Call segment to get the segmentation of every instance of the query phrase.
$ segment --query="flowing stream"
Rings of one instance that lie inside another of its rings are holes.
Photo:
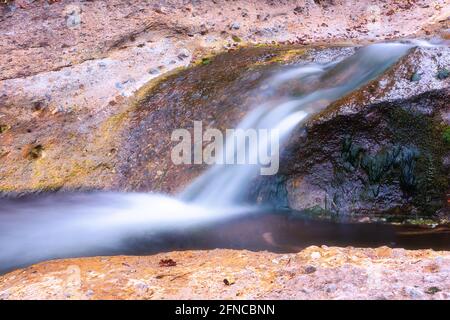
[[[383,72],[407,52],[412,46],[408,44],[390,43],[383,43],[368,46],[360,49],[352,56],[338,63],[331,63],[327,65],[319,65],[313,64],[296,67],[283,73],[278,74],[268,81],[272,87],[277,88],[289,81],[302,81],[314,83],[299,96],[293,97],[275,97],[273,101],[269,101],[258,107],[243,119],[237,128],[244,129],[275,129],[279,131],[280,144],[282,145],[293,129],[308,118],[322,111],[334,101],[353,91]],[[239,203],[246,195],[245,191],[252,180],[258,173],[259,165],[237,165],[216,165],[198,178],[182,193],[182,199],[208,205],[228,205]],[[267,149],[268,140],[264,140],[255,145],[248,145],[244,140],[230,152],[226,152],[227,157],[236,158],[238,153],[245,149],[251,159],[262,151]],[[229,143],[225,143],[226,148]],[[231,139],[235,139],[234,135]]]
[[[242,201],[253,178],[259,174],[260,165],[214,165],[196,180],[177,198],[162,195],[129,193],[58,194],[26,199],[0,200],[0,272],[39,261],[53,258],[109,254],[143,253],[166,249],[207,247],[194,232],[210,226],[217,226],[226,221],[233,221],[245,235],[246,232],[235,219],[252,216],[259,209],[244,205]],[[237,127],[244,129],[279,129],[281,146],[292,131],[308,118],[325,109],[330,103],[355,90],[383,72],[412,48],[412,44],[387,43],[371,45],[357,50],[355,54],[339,62],[324,65],[312,64],[290,67],[281,71],[268,80],[268,90],[275,92],[265,103],[253,109]],[[267,235],[272,232],[261,232],[260,237],[255,232],[254,237],[263,241],[252,247],[252,240],[248,239],[233,245],[230,241],[210,240],[210,244],[228,247],[260,248],[285,251],[299,249],[291,243],[280,247]],[[290,81],[299,81],[309,84],[301,94],[294,97],[278,95],[277,88]],[[265,147],[269,141],[262,139],[258,145],[248,147],[244,142],[226,155],[235,158],[237,150],[245,148],[250,155],[260,152],[260,148]],[[183,240],[169,241],[167,234],[177,235]],[[261,215],[261,226],[266,225],[267,216]],[[301,242],[300,246],[305,243],[288,236],[291,242]],[[165,244],[161,244],[162,239],[166,239]],[[274,234],[283,234],[279,230]],[[252,220],[257,227],[257,220]],[[135,249],[144,246],[142,250]]]

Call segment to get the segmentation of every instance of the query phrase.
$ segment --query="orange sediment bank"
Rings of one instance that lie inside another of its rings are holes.
[[[450,253],[446,251],[392,249],[388,247],[369,249],[313,246],[295,254],[280,254],[220,249],[208,251],[187,251],[163,253],[149,256],[126,256],[85,258],[50,261],[10,273],[0,277],[0,299],[266,299],[450,299],[450,283],[447,278],[450,265]]]

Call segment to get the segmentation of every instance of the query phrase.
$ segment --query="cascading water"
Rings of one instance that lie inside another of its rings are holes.
[[[301,66],[287,72],[280,74],[269,80],[270,86],[277,88],[289,80],[304,81],[312,81],[316,83],[299,97],[278,97],[258,107],[242,120],[238,128],[243,129],[277,129],[280,134],[280,144],[284,141],[292,130],[307,118],[320,112],[334,101],[351,92],[383,72],[410,49],[412,45],[393,43],[386,44],[376,44],[360,49],[352,56],[337,64],[333,63],[324,66],[314,65]],[[192,183],[182,195],[182,199],[208,205],[229,205],[238,203],[245,198],[248,185],[257,174],[260,166],[254,165],[237,165],[218,165],[214,166]],[[248,146],[244,140],[230,153],[227,149],[226,156],[234,159],[244,148],[250,158],[254,157],[267,147],[268,142],[264,140],[255,145]],[[233,135],[230,139],[236,139]]]
[[[251,181],[258,173],[259,165],[215,165],[193,182],[177,199],[161,195],[113,193],[97,193],[77,195],[69,195],[55,198],[51,196],[29,201],[13,200],[2,204],[0,219],[0,270],[51,258],[100,254],[107,249],[110,254],[113,249],[120,250],[124,240],[141,235],[150,235],[160,231],[186,228],[212,222],[251,210],[251,208],[240,206]],[[385,70],[406,53],[413,46],[409,44],[388,43],[372,45],[358,50],[354,55],[340,62],[326,65],[311,64],[300,66],[294,66],[275,75],[268,82],[269,89],[275,92],[267,102],[256,108],[238,126],[243,129],[251,128],[278,129],[280,133],[281,143],[289,136],[290,132],[308,118],[321,111],[334,101],[358,88]],[[309,84],[301,94],[294,97],[278,95],[277,89],[291,80]],[[249,155],[259,152],[269,141],[263,140],[256,146],[251,146],[247,151]],[[238,146],[229,156],[235,157],[238,150],[246,147],[245,143]]]

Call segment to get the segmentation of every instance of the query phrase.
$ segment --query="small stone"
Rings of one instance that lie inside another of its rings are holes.
[[[87,290],[86,295],[86,297],[90,298],[91,297],[94,295],[94,291],[92,289],[88,289],[90,290]]]
[[[306,274],[310,274],[315,272],[318,270],[313,266],[309,266],[305,267],[304,271]]]
[[[167,14],[167,9],[165,7],[162,6],[154,8],[154,10],[156,13],[163,14]]]
[[[63,106],[58,106],[54,108],[51,112],[52,115],[55,115],[56,114],[65,112],[65,110]]]
[[[414,72],[411,77],[410,80],[410,81],[415,82],[416,82],[420,81],[422,76],[421,75],[420,73],[416,72]]]
[[[325,285],[325,287],[324,288],[327,293],[332,293],[336,291],[337,289],[337,288],[336,284],[332,284],[334,283]]]
[[[405,292],[413,299],[419,299],[423,298],[424,294],[422,291],[414,287],[405,287]]]
[[[425,282],[432,283],[437,282],[439,281],[439,277],[434,275],[426,275],[425,277],[424,275],[423,281]]]
[[[321,256],[320,252],[315,252],[311,253],[311,258],[313,259],[317,259],[321,258]]]
[[[223,281],[225,285],[230,286],[234,284],[235,282],[235,281],[234,277],[230,276],[226,276],[228,277],[223,280]]]
[[[232,23],[231,23],[229,27],[231,31],[232,30],[236,30],[240,29],[240,24],[238,22],[234,22]]]
[[[69,5],[65,7],[64,13],[66,17],[66,23],[67,27],[72,28],[78,27],[81,23],[81,9],[79,6],[75,5]]]
[[[376,255],[380,258],[387,258],[392,256],[392,249],[388,247],[384,246],[382,247],[376,248],[375,251]]]
[[[304,7],[298,6],[294,8],[294,14],[297,14],[295,15],[303,13],[304,9],[302,8]]]
[[[9,297],[10,295],[8,294],[10,293],[4,292],[0,294],[0,300],[7,300]]]
[[[150,74],[154,75],[159,74],[160,71],[159,70],[155,68],[151,68],[148,72]]]
[[[135,287],[140,290],[148,290],[149,288],[149,286],[147,284],[140,282],[136,284]]]
[[[99,62],[98,65],[100,68],[104,68],[108,65],[104,62]]]
[[[189,50],[188,50],[184,48],[180,50],[178,55],[177,57],[181,60],[182,60],[189,57],[190,55],[190,54]]]
[[[436,76],[439,80],[443,80],[449,77],[450,75],[450,71],[447,69],[446,68],[438,70],[438,72]]]

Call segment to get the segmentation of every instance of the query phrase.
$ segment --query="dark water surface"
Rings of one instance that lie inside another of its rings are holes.
[[[206,214],[211,216],[218,215],[217,219],[207,220],[191,207],[178,207],[179,203],[174,199],[138,194],[94,194],[84,195],[59,195],[11,200],[0,200],[0,274],[41,261],[58,258],[109,255],[141,255],[178,250],[195,250],[224,248],[231,249],[264,250],[281,253],[297,252],[310,245],[369,247],[386,246],[410,249],[421,249],[450,250],[450,228],[446,226],[428,227],[374,223],[343,223],[308,218],[291,211],[273,212],[274,211],[250,212],[230,215],[225,211],[207,211]],[[171,216],[172,212],[166,208],[173,206],[172,210],[182,211],[181,215]],[[130,207],[128,202],[144,204]],[[194,223],[196,218],[202,223]],[[164,223],[164,227],[156,228]],[[136,213],[142,211],[146,214]],[[126,197],[126,201],[120,197]]]
[[[254,213],[214,224],[207,227],[160,234],[157,242],[153,237],[151,243],[146,243],[145,238],[137,239],[129,239],[131,245],[128,252],[134,254],[142,254],[176,250],[228,248],[233,249],[246,249],[254,251],[265,250],[280,253],[293,253],[312,245],[368,247],[388,246],[409,249],[421,249],[450,250],[450,228],[446,226],[438,226],[434,228],[410,225],[397,225],[378,223],[345,223],[312,219],[308,217],[293,217],[288,211],[275,213],[267,212]]]

